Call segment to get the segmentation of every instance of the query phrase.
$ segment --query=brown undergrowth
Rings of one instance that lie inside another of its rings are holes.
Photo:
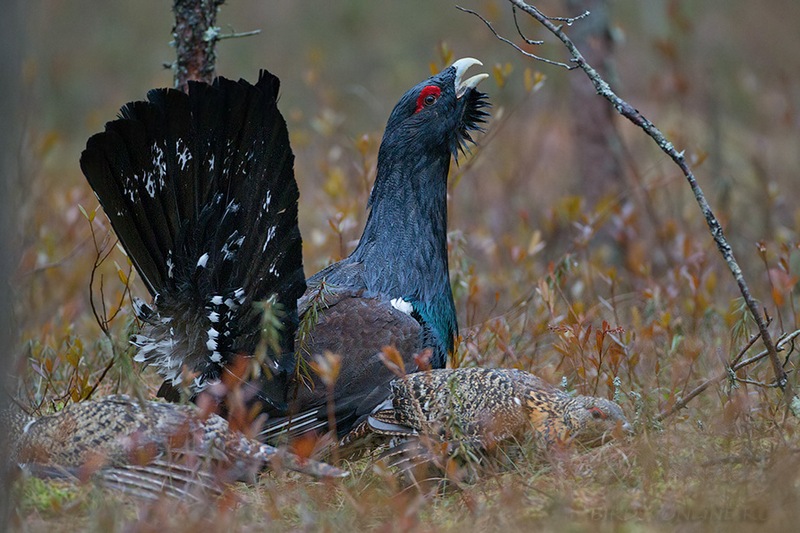
[[[570,132],[562,116],[571,110],[556,104],[555,72],[541,73],[500,61],[493,70],[493,121],[479,145],[453,168],[450,195],[450,267],[462,335],[452,364],[515,367],[528,370],[569,391],[616,399],[636,429],[633,437],[596,449],[520,453],[506,469],[485,468],[477,480],[428,484],[425,492],[408,485],[368,457],[343,464],[353,472],[345,481],[310,481],[297,475],[265,473],[254,486],[234,485],[223,497],[199,506],[167,499],[155,503],[133,500],[92,486],[39,481],[22,476],[13,487],[18,501],[13,525],[23,531],[417,530],[421,531],[612,530],[785,529],[797,523],[800,495],[800,450],[797,421],[786,413],[766,359],[729,373],[729,365],[761,353],[755,328],[678,172],[631,129],[619,128],[630,177],[601,198],[586,199],[570,162]],[[110,233],[108,224],[71,158],[52,149],[56,140],[44,132],[25,145],[30,160],[59,157],[69,176],[60,182],[61,168],[37,167],[18,214],[23,252],[16,279],[15,308],[21,339],[17,398],[35,413],[48,413],[72,401],[118,392],[151,397],[159,382],[149,369],[134,368],[127,338],[136,327],[128,297],[145,293]],[[691,83],[699,69],[679,46],[697,30],[671,20],[668,36],[651,45],[671,59],[670,68],[632,84],[638,104],[657,111],[655,119],[680,143],[711,196],[719,201],[721,218],[754,294],[760,298],[775,338],[797,330],[800,212],[790,199],[795,197],[796,108],[778,106],[773,100],[790,99],[791,84],[771,86],[769,103],[791,117],[752,126],[737,114],[718,141],[699,141],[720,133],[704,121],[706,93]],[[374,131],[344,136],[323,73],[313,63],[305,74],[316,93],[318,114],[287,111],[302,195],[300,206],[307,274],[350,252],[362,226],[380,135]],[[790,341],[780,354],[794,383],[797,353]],[[669,411],[702,383],[719,375],[681,410]],[[747,101],[749,77],[725,96]],[[671,98],[669,89],[680,75],[684,92]],[[439,64],[448,61],[448,48],[435,52]]]

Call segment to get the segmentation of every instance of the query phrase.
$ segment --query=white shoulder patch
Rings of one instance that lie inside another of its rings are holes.
[[[411,315],[413,311],[413,307],[412,304],[406,301],[402,298],[395,298],[390,301],[391,305],[396,309],[406,314]]]

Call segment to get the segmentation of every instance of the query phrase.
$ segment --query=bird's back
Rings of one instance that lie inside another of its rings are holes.
[[[440,440],[469,442],[483,449],[501,441],[534,436],[543,440],[545,444],[575,440],[589,444],[605,436],[610,437],[617,425],[627,428],[628,424],[619,406],[607,399],[585,396],[572,396],[528,372],[512,369],[470,367],[457,369],[444,369],[422,372],[396,379],[392,383],[392,397],[376,408],[371,417],[355,430],[361,435],[371,432],[387,436],[413,436],[428,435]]]
[[[342,477],[343,472],[326,464],[296,457],[289,453],[258,442],[231,428],[226,420],[215,414],[204,413],[195,406],[151,401],[141,401],[125,395],[114,395],[99,399],[71,404],[55,414],[35,418],[23,416],[19,410],[12,416],[18,421],[12,428],[11,460],[44,477],[89,475],[95,473],[100,480],[117,488],[138,492],[156,491],[173,482],[205,488],[221,486],[224,482],[247,478],[262,468],[277,462],[281,467],[312,475]]]

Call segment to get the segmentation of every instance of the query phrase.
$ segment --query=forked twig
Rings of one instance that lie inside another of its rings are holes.
[[[751,338],[735,360],[733,364],[725,369],[725,371],[712,378],[706,380],[677,402],[672,406],[655,417],[655,421],[661,421],[673,415],[688,405],[690,401],[703,392],[711,385],[733,375],[735,380],[761,386],[778,386],[775,384],[764,384],[751,381],[744,378],[735,378],[735,372],[743,368],[761,360],[768,356],[768,351],[765,350],[747,359],[741,360],[741,356],[748,348],[752,346],[760,335],[756,335]],[[793,342],[800,334],[800,330],[797,330],[779,339],[777,345],[777,349],[782,350],[785,345]]]
[[[524,55],[533,59],[570,70],[577,68],[577,65],[570,65],[565,63],[552,60],[542,57],[526,51],[508,39],[500,35],[493,27],[490,22],[475,11],[464,8],[460,6],[456,6],[456,9],[460,10],[466,13],[474,15],[484,22],[491,32],[500,40],[511,46]],[[542,44],[542,41],[533,41],[525,39],[527,43],[533,45]]]
[[[563,26],[554,24],[552,20],[560,20],[546,16],[535,7],[520,0],[509,0],[514,9],[519,9],[534,18],[561,41],[570,53],[572,63],[586,73],[599,95],[607,99],[620,114],[644,130],[681,170],[689,184],[706,221],[716,245],[738,285],[741,293],[758,327],[760,336],[765,347],[775,375],[775,383],[784,393],[786,404],[791,408],[796,400],[793,385],[788,379],[769,331],[767,323],[750,291],[720,224],[713,212],[687,162],[683,151],[678,151],[662,132],[636,109],[616,94],[602,77],[585,59],[574,43],[562,30]],[[484,18],[473,11],[459,8],[480,18],[500,40],[507,43],[527,56],[546,63],[569,67],[568,65],[539,57],[522,50],[516,45],[498,34]],[[565,19],[568,24],[574,19]]]
[[[110,232],[106,233],[101,242],[98,242],[98,237],[93,223],[97,209],[90,215],[81,207],[83,213],[89,225],[95,252],[95,259],[91,270],[89,284],[89,302],[96,322],[110,343],[111,356],[97,379],[83,399],[90,399],[116,362],[118,357],[117,351],[109,327],[123,307],[126,297],[130,297],[131,266],[125,277],[125,284],[118,303],[110,317],[106,308],[104,289],[104,278],[102,274],[98,276],[100,285],[99,296],[102,309],[102,313],[97,309],[94,286],[96,277],[101,266],[114,250],[115,244],[109,245],[111,238]]]

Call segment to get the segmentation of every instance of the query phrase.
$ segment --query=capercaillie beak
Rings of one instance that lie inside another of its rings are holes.
[[[489,76],[488,74],[484,73],[478,74],[465,80],[462,79],[467,70],[474,65],[483,65],[479,60],[472,58],[463,58],[454,62],[451,66],[456,69],[455,86],[456,94],[456,98],[459,99],[470,89],[474,89],[478,84]]]

